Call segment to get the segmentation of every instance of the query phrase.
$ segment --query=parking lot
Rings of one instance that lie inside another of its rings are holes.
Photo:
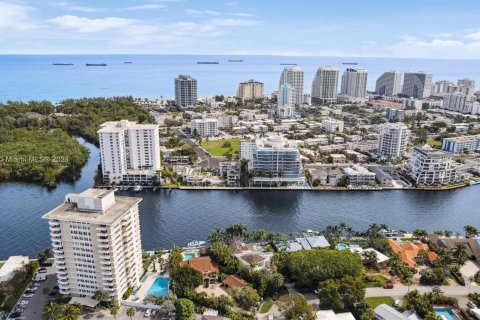
[[[21,316],[17,319],[40,320],[41,316],[44,305],[48,302],[49,292],[53,290],[53,289],[56,284],[56,276],[54,267],[47,267],[47,280],[40,282],[32,297],[26,298],[22,296],[19,301],[20,302],[23,300],[29,301],[26,307],[21,313]]]

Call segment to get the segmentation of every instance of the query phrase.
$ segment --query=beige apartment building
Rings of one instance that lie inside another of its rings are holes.
[[[77,194],[73,193],[67,194],[63,203],[43,216],[49,224],[58,282],[60,293],[74,297],[92,298],[96,291],[108,292],[114,298],[120,301],[128,287],[137,287],[142,273],[142,255],[138,205],[141,199],[134,197],[115,196],[113,190],[95,189],[91,188]]]

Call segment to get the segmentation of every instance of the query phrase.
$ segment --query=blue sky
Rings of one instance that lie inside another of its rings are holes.
[[[375,0],[240,0],[236,1],[198,0],[181,0],[103,1],[12,0],[0,1],[0,53],[44,54],[101,53],[213,54],[261,54],[396,57],[480,59],[480,15],[478,11],[478,0]]]

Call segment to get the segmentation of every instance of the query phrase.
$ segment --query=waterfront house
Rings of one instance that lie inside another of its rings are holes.
[[[219,272],[219,268],[217,263],[211,260],[212,259],[208,256],[203,256],[205,257],[198,257],[192,258],[186,261],[181,261],[181,266],[188,266],[202,273],[204,279],[208,279],[215,278],[218,276]]]
[[[323,248],[330,247],[329,243],[324,236],[306,236],[302,238],[297,238],[296,241],[289,243],[289,248],[288,246],[287,251],[309,250],[309,249],[318,248]]]
[[[435,244],[442,248],[449,250],[454,250],[458,244],[462,244],[465,246],[465,250],[468,256],[472,259],[479,260],[480,258],[480,245],[477,239],[471,238],[449,238],[439,237],[435,235],[431,235],[429,238],[430,242]]]
[[[392,239],[388,239],[388,242],[392,250],[399,255],[402,261],[410,267],[415,267],[416,263],[416,259],[420,251],[420,250],[424,250],[428,252],[427,260],[431,263],[437,259],[437,254],[429,250],[428,245],[420,242],[412,243],[413,242],[404,243],[400,243]]]

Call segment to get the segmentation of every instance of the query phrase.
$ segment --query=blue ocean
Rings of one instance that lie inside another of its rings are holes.
[[[46,99],[57,102],[67,98],[124,96],[129,95],[136,97],[153,99],[162,98],[172,98],[174,94],[174,78],[180,74],[189,74],[198,79],[198,97],[205,97],[217,94],[234,95],[239,82],[253,79],[264,82],[266,95],[277,89],[279,77],[285,63],[294,63],[303,68],[305,72],[305,92],[310,92],[311,82],[318,66],[337,66],[342,72],[347,66],[342,62],[358,62],[358,66],[368,69],[368,89],[373,91],[377,77],[387,70],[412,71],[424,70],[433,73],[433,81],[446,80],[454,81],[463,77],[471,77],[480,85],[480,60],[445,60],[423,59],[371,58],[265,56],[144,55],[0,55],[0,101],[21,100],[25,101]],[[87,67],[85,63],[107,63],[105,67]],[[197,64],[198,61],[218,61],[220,64]],[[68,66],[56,66],[52,63],[74,63]],[[233,59],[244,62],[228,62]]]

